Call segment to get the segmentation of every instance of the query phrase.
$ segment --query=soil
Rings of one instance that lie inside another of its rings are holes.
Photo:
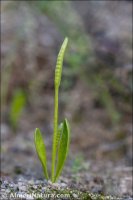
[[[83,156],[78,154],[74,154],[72,149],[70,150],[66,165],[60,178],[58,182],[53,184],[49,181],[46,180],[43,174],[41,166],[35,151],[35,148],[33,142],[33,133],[32,131],[26,134],[23,133],[15,135],[10,135],[9,127],[3,124],[2,126],[2,130],[6,130],[7,136],[6,134],[2,135],[2,146],[1,157],[2,161],[1,166],[1,193],[2,199],[14,199],[13,195],[20,194],[24,195],[33,193],[40,194],[50,194],[48,195],[57,194],[69,194],[66,199],[111,199],[132,200],[132,167],[125,166],[123,161],[115,162],[110,161],[103,157],[103,159],[96,159],[92,158],[88,159],[83,158]],[[50,161],[51,145],[48,135],[45,140],[48,147],[48,156]],[[41,198],[44,199],[52,199],[51,195],[49,198]],[[30,197],[26,197],[22,199],[27,199]],[[32,199],[40,199],[36,197]],[[50,169],[50,163],[48,163],[49,167]],[[63,200],[64,198],[58,198]]]

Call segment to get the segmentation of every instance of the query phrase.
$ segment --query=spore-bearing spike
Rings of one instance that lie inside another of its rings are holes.
[[[59,87],[61,79],[62,69],[63,59],[65,50],[68,42],[68,38],[65,38],[65,39],[61,47],[61,49],[58,55],[56,67],[55,72],[55,87]]]

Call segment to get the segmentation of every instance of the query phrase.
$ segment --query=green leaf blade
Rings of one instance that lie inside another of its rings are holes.
[[[26,95],[24,91],[19,89],[17,90],[16,90],[14,94],[12,99],[10,111],[10,116],[9,114],[11,124],[14,129],[18,128],[17,127],[17,124],[22,113],[25,107],[26,103]]]
[[[70,135],[70,131],[68,121],[65,119],[63,123],[62,132],[61,137],[59,142],[60,142],[58,147],[57,154],[57,161],[56,172],[54,182],[56,182],[62,171],[65,161],[66,160],[69,148]]]
[[[34,141],[36,149],[37,154],[39,158],[43,168],[44,174],[47,180],[49,179],[47,168],[47,163],[46,152],[46,148],[44,143],[43,140],[41,133],[39,129],[40,128],[36,128],[34,135]]]

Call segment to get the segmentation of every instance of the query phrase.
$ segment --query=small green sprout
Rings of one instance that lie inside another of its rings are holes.
[[[55,89],[54,109],[54,130],[53,137],[52,156],[51,175],[51,180],[53,183],[57,181],[62,171],[68,152],[69,147],[70,133],[69,124],[66,118],[59,126],[58,123],[58,98],[60,82],[61,82],[62,68],[63,61],[65,50],[67,46],[68,40],[66,37],[62,45],[57,58],[57,62],[55,72],[55,83],[54,81]],[[36,128],[34,136],[34,140],[37,153],[43,168],[44,174],[47,180],[49,180],[49,177],[47,167],[46,148],[40,131],[39,128]]]
[[[16,130],[18,122],[25,107],[26,103],[26,95],[24,91],[20,89],[19,89],[15,90],[15,91],[13,95],[12,101],[11,102],[10,113],[9,117],[11,125],[14,130]]]

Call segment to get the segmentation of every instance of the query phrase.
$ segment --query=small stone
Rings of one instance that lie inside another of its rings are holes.
[[[43,187],[42,190],[42,192],[45,192],[46,191],[46,187]]]
[[[5,189],[1,188],[1,192],[5,192]]]
[[[34,180],[29,180],[28,183],[32,185],[34,184]]]
[[[37,180],[36,179],[35,184],[41,184],[43,182],[39,180]]]
[[[6,193],[9,193],[10,191],[10,189],[6,189]]]
[[[73,193],[72,196],[77,199],[78,197],[79,196],[75,193]]]
[[[18,192],[16,193],[19,198],[20,195],[20,197],[25,193],[21,192]]]
[[[1,139],[2,141],[8,139],[10,135],[10,131],[11,132],[9,128],[6,124],[2,124],[1,127]]]
[[[23,180],[24,179],[20,178],[19,177],[18,182],[22,182]]]
[[[36,189],[39,187],[36,185],[34,185],[33,188]]]
[[[53,183],[52,186],[56,188],[59,188],[60,186],[60,184],[58,183]]]
[[[9,183],[8,182],[8,181],[5,180],[3,183],[6,187]]]
[[[18,182],[18,186],[20,187],[24,184],[22,182]]]
[[[61,183],[61,187],[66,187],[68,185],[65,183]]]
[[[21,186],[20,190],[22,191],[26,191],[27,187],[26,189],[26,186]]]
[[[5,189],[7,188],[3,185],[1,185],[1,189]]]
[[[14,184],[10,183],[12,184],[9,184],[9,187],[14,188]]]
[[[48,184],[52,185],[53,183],[49,180],[48,179]]]
[[[30,200],[34,200],[34,196],[33,198],[30,194],[30,199],[29,198],[27,193],[27,197],[26,200]]]

